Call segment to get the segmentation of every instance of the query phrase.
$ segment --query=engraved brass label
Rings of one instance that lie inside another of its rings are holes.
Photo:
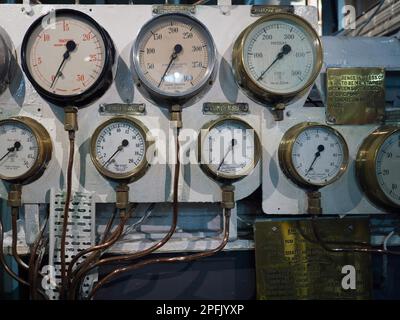
[[[104,116],[111,115],[144,115],[146,111],[146,107],[145,104],[124,104],[116,103],[114,104],[101,104],[99,107],[99,111],[100,115],[106,115]]]
[[[294,7],[292,6],[288,6],[268,5],[253,5],[251,8],[251,15],[254,16],[260,16],[269,14],[282,13],[294,13]]]
[[[310,220],[299,220],[297,221],[265,221],[257,222],[255,226],[256,267],[257,285],[257,297],[261,300],[275,300],[288,299],[292,300],[305,299],[371,299],[372,292],[371,258],[369,254],[349,253],[332,253],[323,249],[316,241]],[[319,219],[316,223],[317,235],[325,242],[370,242],[369,226],[369,219],[360,219]],[[343,267],[353,266],[355,270],[355,289],[343,288],[342,282],[348,273],[343,273]],[[342,248],[346,245],[330,243],[329,248]]]
[[[194,5],[175,5],[172,4],[168,5],[154,5],[152,10],[153,14],[157,15],[169,13],[178,13],[195,14],[196,12],[196,6]]]
[[[383,121],[385,110],[385,70],[381,68],[331,68],[327,70],[327,121],[329,124],[344,125],[358,125],[379,123]]]
[[[249,113],[249,105],[246,103],[213,103],[209,102],[203,104],[203,113],[206,115],[244,115]]]

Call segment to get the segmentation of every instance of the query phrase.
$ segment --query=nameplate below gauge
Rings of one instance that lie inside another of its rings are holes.
[[[380,123],[384,119],[385,109],[385,70],[381,68],[329,68],[327,71],[327,113],[326,115],[328,124],[345,125],[359,125]]]
[[[104,116],[111,115],[141,115],[145,114],[146,110],[146,108],[145,104],[120,104],[117,103],[113,104],[103,104],[99,106],[99,111],[100,115],[106,115]]]
[[[256,273],[257,291],[257,299],[262,300],[304,300],[337,299],[342,300],[349,299],[353,300],[370,299],[372,290],[371,259],[370,255],[351,252],[347,253],[334,253],[326,251],[317,243],[310,220],[290,221],[262,221],[255,224]],[[325,242],[370,242],[369,219],[323,219],[316,221],[316,230],[319,238]],[[329,248],[341,248],[346,246],[330,243]]]
[[[294,7],[292,6],[288,6],[268,5],[253,5],[251,8],[251,15],[254,16],[261,16],[269,14],[282,13],[294,13]]]
[[[152,10],[153,14],[157,15],[169,13],[178,13],[191,14],[195,14],[196,12],[196,6],[194,5],[176,5],[170,4],[172,5],[154,5]]]
[[[209,102],[203,104],[203,114],[208,115],[244,115],[249,113],[249,105],[246,103],[213,103]]]

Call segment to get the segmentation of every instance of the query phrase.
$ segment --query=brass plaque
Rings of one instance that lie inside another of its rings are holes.
[[[294,13],[294,7],[289,5],[288,6],[270,5],[253,5],[251,8],[251,15],[254,16],[260,16],[269,14],[282,13]]]
[[[99,107],[99,111],[100,115],[108,116],[123,115],[144,115],[146,111],[146,107],[145,104],[127,104],[116,103],[112,104],[101,104]]]
[[[169,13],[176,13],[195,14],[196,12],[196,6],[194,5],[180,5],[169,4],[165,5],[154,5],[152,10],[153,14],[157,15]]]
[[[249,105],[246,103],[218,103],[208,102],[203,104],[203,114],[208,115],[244,115],[249,113]]]
[[[385,107],[385,70],[381,68],[329,68],[327,71],[327,119],[328,124],[343,125],[357,125],[381,123],[384,119]]]
[[[292,220],[279,222],[275,221],[262,221],[255,224],[256,269],[257,283],[257,296],[259,300],[298,300],[311,299],[315,300],[330,299],[370,299],[372,290],[371,258],[369,254],[351,253],[332,253],[325,250],[316,242],[310,220]],[[369,243],[370,238],[369,231],[369,219],[321,219],[316,222],[316,228],[323,242],[334,241],[339,242],[352,241]],[[355,290],[342,286],[342,281],[347,274],[342,273],[349,265],[355,268]],[[330,247],[335,248],[344,246],[331,244]]]

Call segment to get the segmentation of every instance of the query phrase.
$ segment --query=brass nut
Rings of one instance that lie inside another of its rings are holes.
[[[222,208],[227,209],[233,209],[235,206],[235,195],[234,193],[235,187],[231,185],[227,185],[229,186],[223,186],[222,189],[222,200],[221,204]]]
[[[129,189],[128,185],[123,184],[116,186],[116,207],[119,209],[127,209],[129,205]]]
[[[22,205],[22,186],[17,184],[13,184],[11,187],[11,189],[8,194],[8,206],[11,207],[21,207]]]
[[[78,131],[78,122],[77,117],[78,109],[75,107],[65,107],[64,110],[64,115],[65,113],[64,120],[64,129],[67,131]]]

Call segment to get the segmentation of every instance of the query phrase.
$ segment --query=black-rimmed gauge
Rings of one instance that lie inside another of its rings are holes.
[[[196,19],[185,14],[173,13],[158,16],[146,23],[140,31],[136,39],[133,52],[133,61],[139,83],[154,99],[173,101],[179,103],[191,98],[199,93],[208,85],[213,73],[216,63],[216,49],[211,34],[203,24]]]
[[[39,177],[43,172],[51,158],[52,152],[52,144],[49,134],[43,126],[35,120],[25,117],[15,117],[0,121],[0,144],[1,148],[0,159],[0,179],[15,183],[28,183]]]
[[[0,27],[0,94],[4,92],[8,86],[15,71],[16,63],[15,50],[11,40],[8,35],[4,29]]]
[[[356,169],[357,175],[360,185],[368,197],[372,201],[380,207],[385,208],[391,211],[398,211],[400,207],[400,128],[395,126],[386,126],[378,129],[366,138],[359,150],[356,163]]]
[[[68,9],[58,9],[38,19],[30,26],[23,40],[21,51],[23,69],[27,77],[38,92],[47,100],[61,106],[82,106],[87,104],[99,97],[106,91],[112,82],[112,72],[115,56],[115,51],[113,43],[107,32],[93,19],[87,15],[79,11]]]
[[[349,160],[349,153],[347,144],[341,134],[333,128],[328,126],[316,123],[302,123],[293,127],[286,132],[280,144],[278,153],[279,157],[279,162],[282,170],[286,175],[290,179],[300,186],[306,189],[318,189],[331,184],[338,180],[344,173],[347,169]]]
[[[259,161],[261,152],[260,141],[256,132],[249,124],[242,120],[232,117],[226,117],[210,122],[203,127],[200,133],[198,143],[199,149],[198,151],[201,168],[210,176],[218,180],[225,180],[229,181],[241,179],[251,174]]]
[[[94,164],[98,171],[104,176],[113,180],[133,181],[139,179],[146,171],[149,166],[149,158],[150,154],[149,149],[154,142],[151,138],[148,130],[141,121],[130,117],[121,116],[112,118],[102,124],[97,128],[92,136],[91,143],[91,157]]]

